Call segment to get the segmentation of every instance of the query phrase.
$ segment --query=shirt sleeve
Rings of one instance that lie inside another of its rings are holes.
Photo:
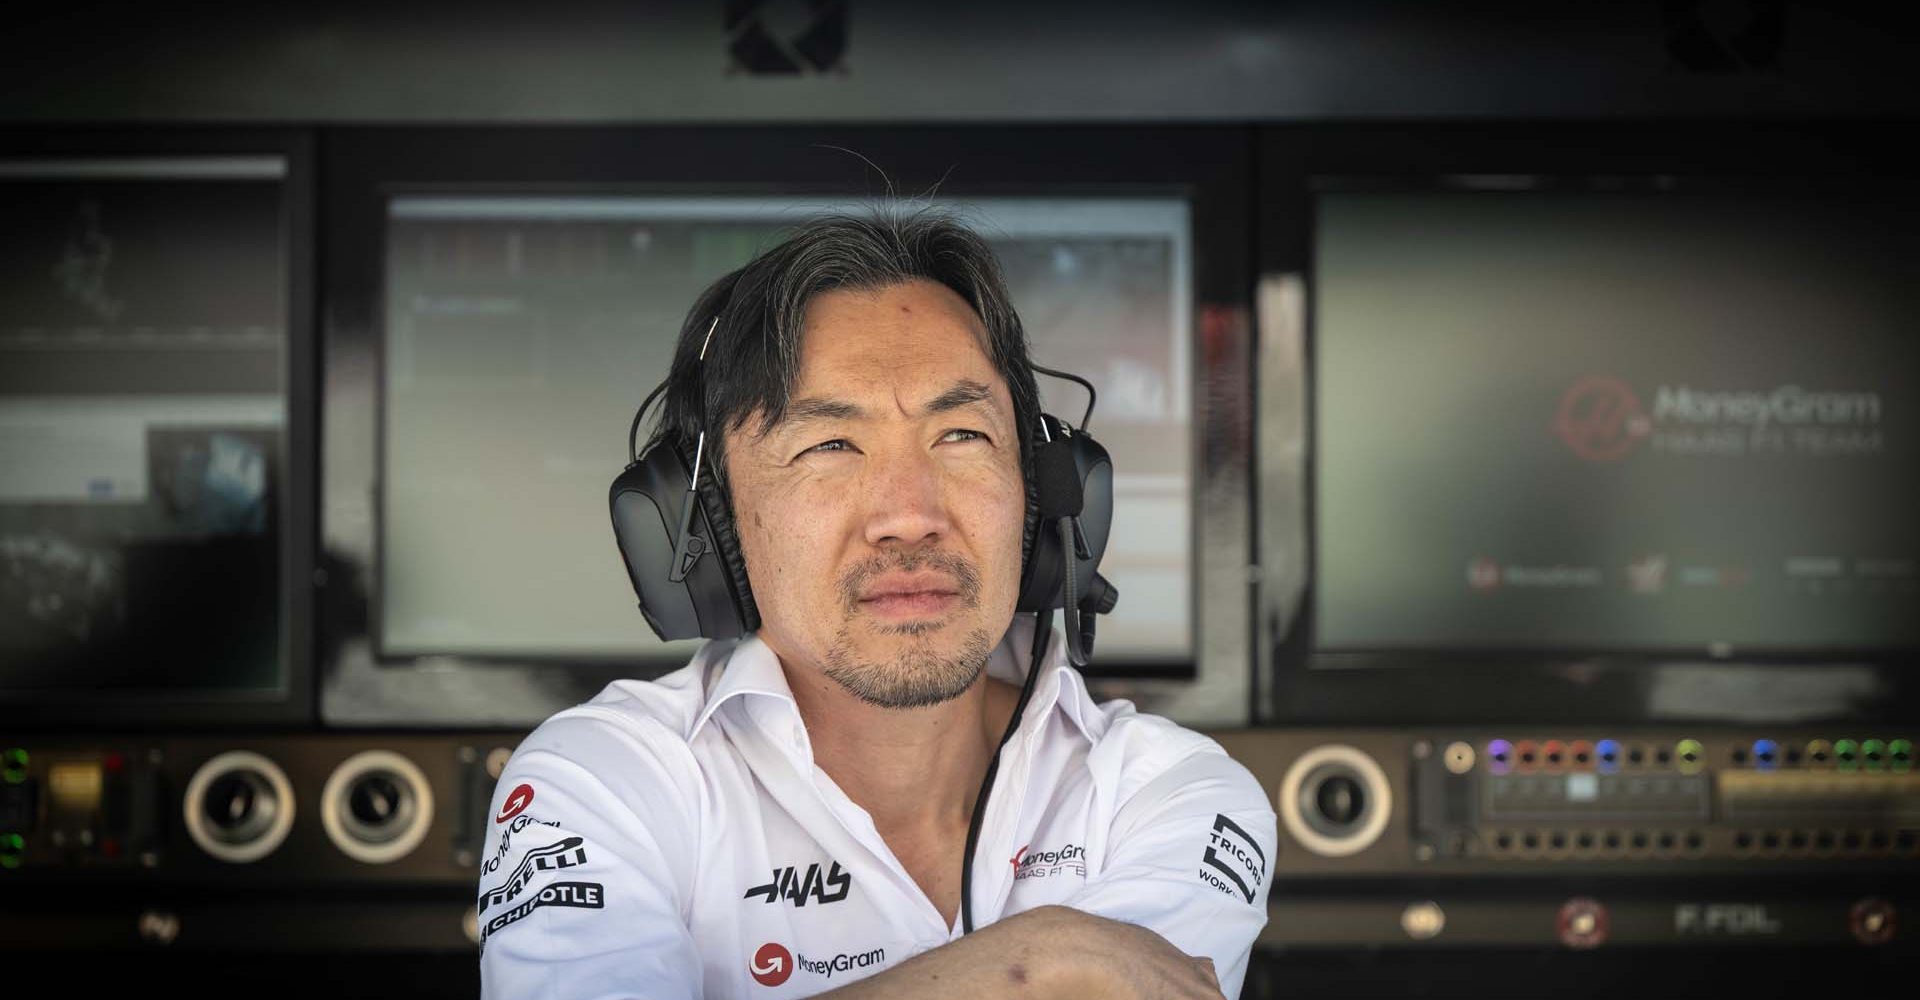
[[[604,722],[575,719],[545,724],[515,751],[497,784],[491,804],[476,908],[481,940],[481,985],[484,998],[700,998],[703,972],[683,907],[693,863],[693,814],[685,809],[686,793],[651,742]]]
[[[1269,873],[1277,842],[1276,816],[1260,786],[1244,766],[1218,750],[1190,754],[1132,794],[1115,814],[1103,869],[1065,904],[1090,913],[1152,929],[1188,955],[1212,959],[1225,997],[1237,997],[1243,984],[1254,942],[1267,920]]]

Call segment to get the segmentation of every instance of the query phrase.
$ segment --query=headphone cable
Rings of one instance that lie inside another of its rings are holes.
[[[961,910],[963,933],[970,933],[973,929],[971,898],[973,861],[979,838],[986,806],[999,766],[1001,751],[1016,733],[1040,671],[1047,641],[1052,629],[1052,611],[1035,612],[1034,638],[1028,672],[1007,728],[989,761],[981,789],[977,797],[970,822],[964,853]]]

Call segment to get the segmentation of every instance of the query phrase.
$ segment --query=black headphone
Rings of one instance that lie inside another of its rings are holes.
[[[643,401],[630,430],[630,462],[611,484],[610,507],[615,536],[644,618],[660,639],[736,638],[761,626],[727,497],[716,487],[704,446],[706,429],[701,427],[691,457],[675,434],[663,434],[643,455],[634,452],[641,416],[666,386],[665,381]],[[1064,607],[1069,615],[1068,632],[1075,665],[1085,665],[1092,648],[1094,615],[1112,610],[1118,591],[1096,572],[1112,523],[1112,467],[1109,454],[1083,429],[1093,410],[1094,388],[1082,378],[1033,365],[1034,370],[1079,382],[1089,392],[1089,406],[1079,431],[1050,414],[1040,414],[1040,441],[1032,454],[1018,611],[1045,612]],[[708,330],[696,364],[701,367],[719,319],[716,315]],[[1067,549],[1071,548],[1073,573],[1065,572]]]

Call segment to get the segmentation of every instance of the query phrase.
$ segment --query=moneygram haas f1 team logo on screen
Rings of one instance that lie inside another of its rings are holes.
[[[1617,461],[1630,453],[1651,433],[1652,423],[1632,389],[1620,379],[1608,376],[1587,376],[1578,380],[1563,394],[1554,423],[1554,432],[1581,459],[1597,462]]]

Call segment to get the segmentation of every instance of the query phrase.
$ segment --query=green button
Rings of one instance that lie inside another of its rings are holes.
[[[9,784],[22,784],[26,779],[26,773],[22,770],[13,768],[9,768],[0,773],[0,778]]]
[[[12,833],[0,838],[0,843],[3,843],[9,850],[16,851],[24,850],[24,836],[17,833]]]
[[[6,760],[11,765],[23,768],[27,766],[29,762],[29,755],[24,749],[18,748],[10,748],[6,754]]]
[[[21,860],[17,855],[9,853],[0,853],[0,868],[13,869],[17,869],[21,864]]]

